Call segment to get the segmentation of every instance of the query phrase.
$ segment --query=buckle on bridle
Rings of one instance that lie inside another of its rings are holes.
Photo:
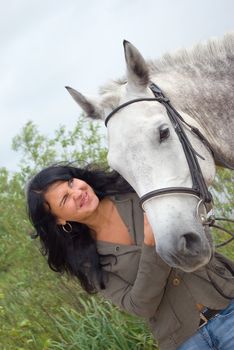
[[[169,98],[164,95],[162,91],[156,84],[152,83],[149,86],[149,87],[153,93],[155,97],[158,101],[159,102],[166,102],[166,103],[170,102]]]

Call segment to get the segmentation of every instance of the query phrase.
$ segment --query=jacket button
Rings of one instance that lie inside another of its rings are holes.
[[[116,246],[115,249],[115,251],[119,251],[120,247],[118,246]]]
[[[174,278],[172,282],[173,286],[178,286],[180,284],[180,280],[177,276],[176,278]]]

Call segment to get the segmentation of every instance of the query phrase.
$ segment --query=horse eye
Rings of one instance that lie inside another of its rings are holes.
[[[160,142],[162,142],[170,136],[170,132],[169,128],[161,128],[159,134],[160,132]]]

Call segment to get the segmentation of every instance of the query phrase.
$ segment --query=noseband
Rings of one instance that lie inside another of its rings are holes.
[[[169,187],[151,191],[147,193],[140,198],[140,202],[141,206],[147,201],[155,197],[165,195],[177,193],[182,194],[187,194],[195,196],[200,198],[199,206],[202,203],[206,205],[206,207],[211,207],[212,200],[212,196],[208,190],[198,162],[197,157],[198,156],[203,159],[193,148],[183,128],[182,123],[183,123],[190,127],[191,131],[197,135],[206,145],[210,146],[208,142],[200,132],[199,130],[186,123],[182,117],[175,109],[171,104],[169,100],[163,93],[159,87],[155,84],[151,83],[149,87],[153,93],[155,97],[153,98],[140,98],[131,100],[123,104],[114,109],[107,117],[105,121],[105,125],[106,127],[111,117],[117,112],[121,109],[133,103],[144,101],[156,101],[162,104],[166,109],[169,118],[180,141],[182,145],[189,167],[192,180],[192,188],[182,187]]]

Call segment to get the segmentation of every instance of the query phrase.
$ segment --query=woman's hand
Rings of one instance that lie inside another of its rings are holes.
[[[152,229],[148,221],[146,214],[144,214],[144,242],[146,245],[155,246],[155,240]]]

